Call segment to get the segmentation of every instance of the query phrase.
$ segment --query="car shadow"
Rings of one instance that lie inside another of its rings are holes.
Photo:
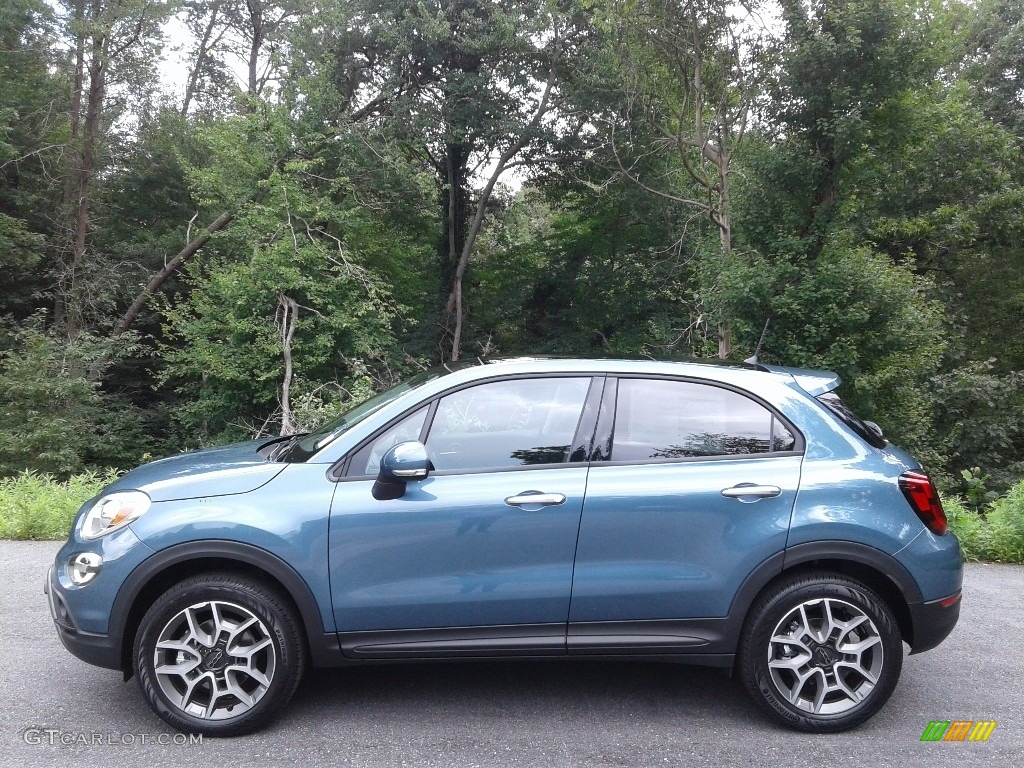
[[[447,717],[473,719],[515,712],[539,719],[564,718],[573,714],[599,713],[603,716],[627,715],[671,711],[678,716],[721,721],[733,718],[749,722],[760,715],[738,681],[722,670],[659,662],[539,660],[505,661],[489,660],[451,663],[432,662],[319,669],[307,674],[289,708],[298,717],[315,712],[317,717],[372,717],[374,712],[387,716],[395,711],[427,711]]]

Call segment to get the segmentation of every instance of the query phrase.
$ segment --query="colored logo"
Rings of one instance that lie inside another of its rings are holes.
[[[925,729],[921,737],[920,741],[987,741],[997,724],[997,721],[931,721]]]

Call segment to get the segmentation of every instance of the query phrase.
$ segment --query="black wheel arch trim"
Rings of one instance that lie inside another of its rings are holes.
[[[913,627],[911,631],[916,635],[919,628],[915,606],[922,601],[920,588],[907,569],[892,556],[874,547],[860,543],[831,540],[810,542],[794,545],[769,557],[758,565],[747,577],[737,591],[727,617],[727,625],[724,630],[721,650],[730,653],[734,652],[751,606],[765,587],[778,577],[804,564],[822,560],[846,561],[870,568],[890,580],[901,593],[906,602]]]
[[[112,606],[107,635],[121,645],[122,668],[126,676],[131,675],[130,655],[132,638],[125,638],[125,632],[138,598],[155,577],[172,567],[193,560],[214,558],[222,561],[224,569],[230,569],[234,563],[262,570],[281,584],[297,608],[314,666],[332,666],[338,664],[341,654],[336,634],[324,628],[318,604],[305,580],[285,561],[268,551],[250,544],[227,540],[210,539],[174,545],[158,551],[137,566],[125,580]]]
[[[891,555],[871,546],[855,542],[837,541],[833,540],[809,542],[788,547],[785,551],[784,570],[808,562],[825,559],[838,560],[849,560],[872,568],[893,581],[900,590],[908,605],[922,602],[923,598],[919,585],[907,569]]]

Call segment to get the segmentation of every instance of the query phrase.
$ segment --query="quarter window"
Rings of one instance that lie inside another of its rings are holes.
[[[401,420],[372,441],[366,444],[353,456],[348,474],[351,476],[374,475],[378,473],[381,459],[388,449],[397,444],[402,442],[419,440],[428,408],[425,406]]]
[[[794,436],[769,410],[747,397],[731,390],[697,383],[662,380],[627,379],[619,379],[611,461],[625,461],[756,454],[792,449],[796,442]]]

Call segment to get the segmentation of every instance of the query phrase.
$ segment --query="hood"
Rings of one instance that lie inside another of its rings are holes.
[[[282,463],[265,461],[256,451],[270,441],[262,439],[181,454],[142,465],[123,476],[105,489],[104,493],[125,490],[141,490],[148,494],[154,502],[245,493],[261,486],[270,481],[288,465]]]

